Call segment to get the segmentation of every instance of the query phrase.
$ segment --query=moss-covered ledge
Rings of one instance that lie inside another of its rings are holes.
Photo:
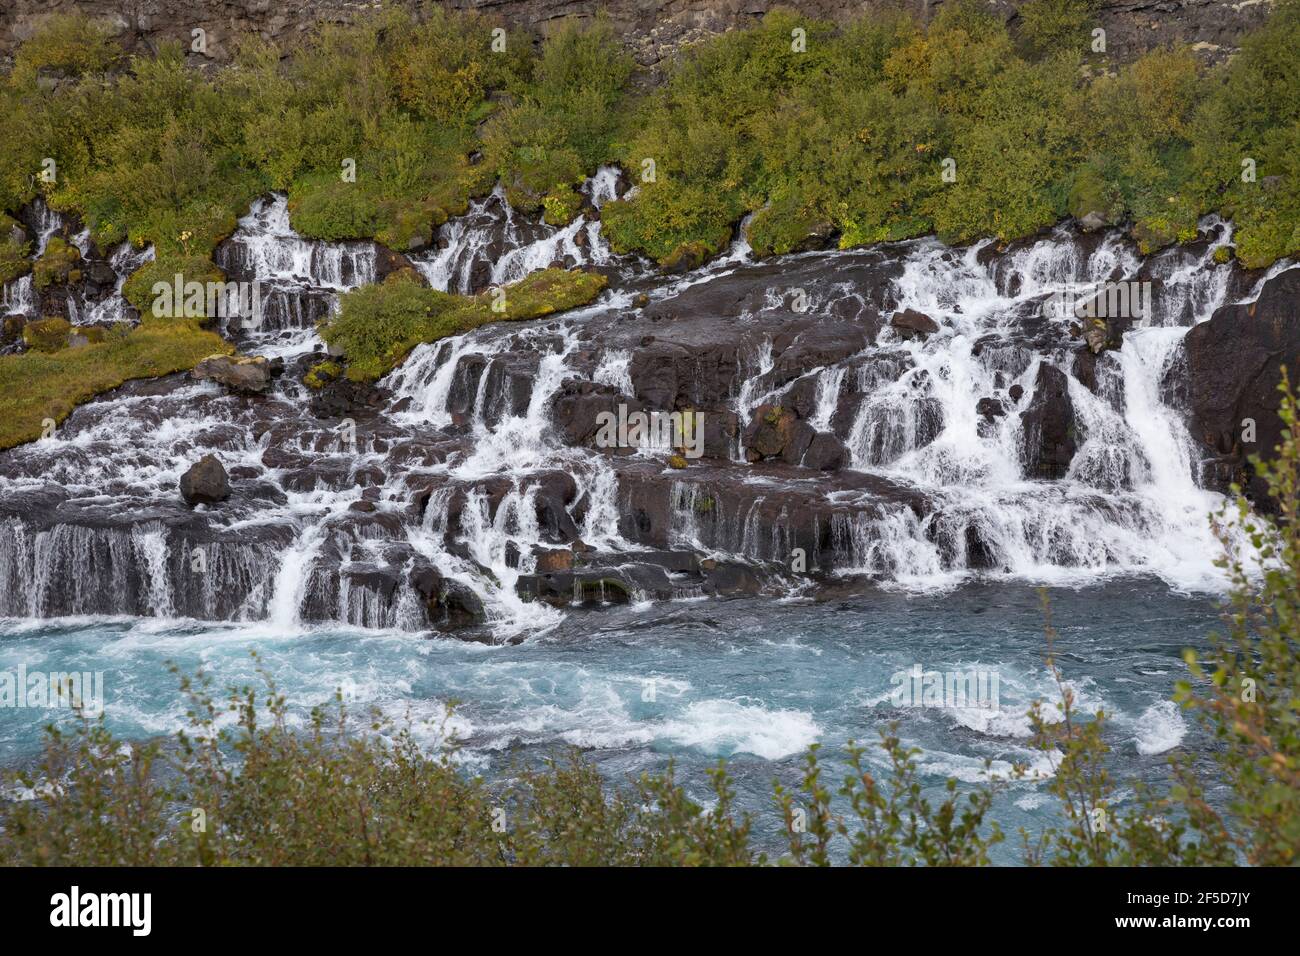
[[[416,345],[463,333],[495,321],[524,321],[590,304],[608,284],[605,276],[592,272],[553,268],[536,272],[510,285],[473,296],[456,295],[425,287],[408,271],[393,273],[384,283],[362,286],[341,296],[338,314],[319,330],[322,337],[340,357],[349,380],[360,382],[375,381],[399,365]]]
[[[61,423],[75,407],[130,380],[153,378],[189,369],[210,354],[232,352],[232,347],[215,333],[203,330],[193,319],[146,319],[137,327],[129,330],[124,326],[111,330],[102,341],[0,357],[0,449],[5,449],[41,438],[47,419]]]

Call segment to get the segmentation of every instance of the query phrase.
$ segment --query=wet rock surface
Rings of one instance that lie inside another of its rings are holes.
[[[611,256],[599,236],[598,199],[614,190],[609,178],[588,184],[592,216],[561,230],[515,218],[490,196],[396,265],[369,243],[311,243],[292,234],[281,196],[258,201],[217,255],[230,277],[269,289],[261,316],[227,316],[219,326],[244,357],[209,359],[196,373],[130,383],[74,411],[53,438],[0,454],[0,614],[123,613],[428,629],[484,640],[514,640],[547,628],[561,615],[621,604],[740,595],[833,594],[868,585],[935,586],[964,575],[1176,573],[1180,557],[1212,547],[1197,511],[1241,464],[1240,420],[1255,417],[1260,445],[1278,438],[1275,384],[1281,363],[1297,368],[1298,269],[1263,278],[1213,261],[1229,230],[1208,220],[1202,240],[1141,261],[1124,235],[1063,227],[1025,244],[948,249],[930,239],[851,252],[811,252],[754,263],[742,245],[700,270],[674,277]],[[594,306],[548,320],[492,325],[418,349],[382,383],[361,386],[339,376],[315,390],[302,383],[307,370],[328,358],[313,329],[341,291],[409,266],[436,288],[471,289],[519,269],[568,257],[612,275],[611,289]],[[1056,291],[1128,280],[1152,281],[1151,312],[1093,350],[1077,320],[1049,310]],[[638,434],[626,428],[638,414],[656,423]]]

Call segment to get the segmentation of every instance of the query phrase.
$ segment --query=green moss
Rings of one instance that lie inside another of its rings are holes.
[[[807,204],[806,200],[795,195],[774,200],[754,215],[747,228],[746,237],[755,254],[761,256],[786,254],[798,248],[813,236],[820,233],[827,234],[831,231],[829,220],[816,206]]]
[[[557,227],[566,225],[576,217],[581,207],[582,197],[572,186],[556,186],[543,199],[544,220],[549,224]]]
[[[313,389],[319,389],[335,379],[342,373],[342,368],[338,363],[331,361],[325,361],[316,364],[311,367],[303,378],[304,384]]]
[[[71,326],[68,320],[60,317],[52,317],[30,321],[24,326],[22,335],[24,343],[32,350],[51,353],[65,348],[68,344]]]
[[[132,379],[157,377],[190,368],[201,359],[215,353],[228,353],[232,348],[217,335],[202,330],[193,320],[146,320],[135,329],[105,336],[103,342],[52,352],[33,351],[20,355],[0,356],[0,448],[7,448],[41,437],[45,419],[61,422],[76,405]],[[28,329],[41,323],[28,323]]]
[[[1093,221],[1099,218],[1105,224],[1115,224],[1123,214],[1124,203],[1117,186],[1106,178],[1095,166],[1088,165],[1078,171],[1068,199],[1068,213],[1077,220],[1089,219]]]
[[[61,285],[79,280],[81,274],[77,266],[81,259],[80,251],[61,237],[55,236],[48,240],[45,251],[32,267],[33,283],[36,289],[43,290],[52,285]]]
[[[382,284],[363,286],[341,296],[338,315],[320,330],[322,338],[345,355],[347,378],[358,381],[372,381],[390,372],[418,344],[469,331],[475,327],[495,321],[521,321],[559,312],[591,302],[608,283],[605,277],[595,273],[549,269],[531,274],[514,284],[476,296],[460,296],[428,288],[406,273],[395,273]]]
[[[697,268],[723,248],[724,242],[711,243],[700,241],[688,241],[680,244],[658,261],[660,266],[668,272],[683,272]]]

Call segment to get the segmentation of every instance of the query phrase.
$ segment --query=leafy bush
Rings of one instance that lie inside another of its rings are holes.
[[[10,80],[11,85],[23,87],[35,84],[42,70],[50,70],[67,77],[77,77],[110,71],[122,58],[122,51],[113,40],[108,24],[78,15],[55,14],[41,18],[30,38],[24,42],[15,58]]]
[[[613,159],[613,140],[620,123],[620,104],[632,65],[606,17],[602,16],[586,26],[568,24],[545,41],[531,82],[517,86],[516,101],[487,123],[483,136],[486,161],[504,184],[510,204],[526,212],[544,211],[548,221],[558,225],[569,221],[577,211],[578,197],[573,188],[599,165]]]

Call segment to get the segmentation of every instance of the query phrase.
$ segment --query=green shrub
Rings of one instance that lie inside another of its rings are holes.
[[[384,375],[401,362],[415,345],[466,332],[488,322],[529,320],[592,302],[608,283],[605,277],[595,273],[549,269],[534,273],[502,289],[473,296],[461,296],[428,288],[406,272],[393,273],[382,284],[362,286],[341,296],[338,314],[320,330],[322,338],[345,356],[347,377],[359,381],[372,381]]]
[[[23,43],[15,57],[9,82],[20,87],[35,84],[42,69],[73,77],[105,72],[113,68],[123,57],[123,52],[114,40],[110,29],[105,23],[79,15],[56,15],[42,17],[30,38]]]
[[[21,276],[31,269],[32,263],[27,257],[31,249],[31,243],[27,240],[23,227],[11,217],[0,213],[0,284],[7,283]]]
[[[1083,54],[1091,49],[1090,31],[1095,21],[1093,14],[1094,0],[1031,0],[1019,8],[1020,24],[1019,37],[1028,55],[1034,59],[1062,51]]]

